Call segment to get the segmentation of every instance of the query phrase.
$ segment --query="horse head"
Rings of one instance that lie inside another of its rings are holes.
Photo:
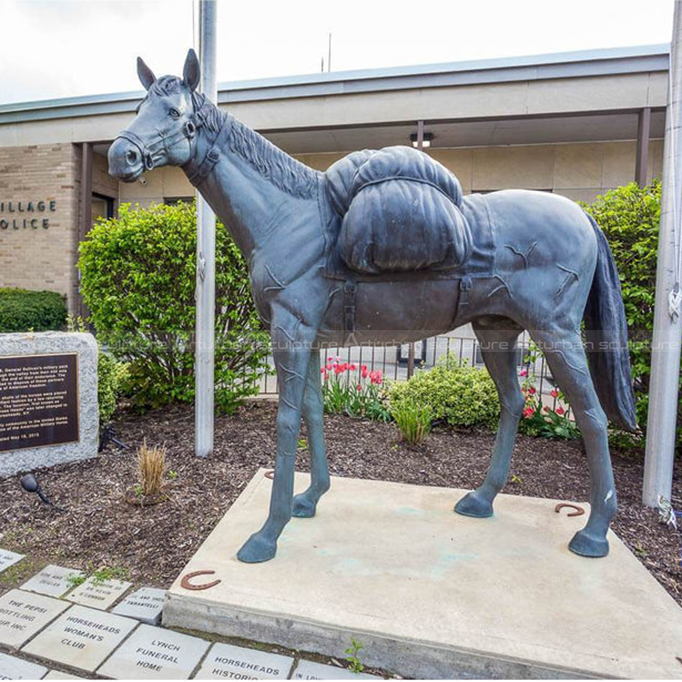
[[[189,162],[193,156],[197,129],[202,125],[201,110],[205,100],[196,90],[200,75],[199,61],[194,50],[190,49],[185,60],[182,79],[174,76],[163,76],[157,79],[142,59],[138,57],[137,66],[138,76],[148,93],[137,108],[135,119],[114,141],[108,152],[109,174],[125,182],[133,182],[145,172],[164,165],[181,166]]]

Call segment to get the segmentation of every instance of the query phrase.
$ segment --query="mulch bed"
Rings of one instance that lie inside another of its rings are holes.
[[[107,567],[126,571],[129,578],[139,584],[168,587],[260,467],[274,465],[276,405],[267,401],[254,401],[241,408],[235,416],[217,418],[215,454],[205,460],[193,456],[194,418],[192,408],[175,406],[139,415],[124,412],[116,425],[121,439],[132,447],[124,452],[109,446],[99,459],[59,466],[39,472],[38,479],[49,497],[68,511],[57,514],[20,489],[17,477],[0,480],[0,547],[28,554],[32,561],[21,570],[0,574],[0,593],[14,586],[29,573],[47,562],[85,569]],[[400,442],[395,425],[351,420],[343,416],[325,416],[325,427],[331,471],[333,475],[437,486],[471,488],[485,475],[494,438],[490,433],[459,432],[443,427],[436,428],[423,444],[413,447]],[[619,508],[613,529],[677,601],[682,605],[682,567],[680,563],[681,533],[659,523],[657,513],[641,506],[642,458],[613,453]],[[587,462],[579,442],[563,442],[519,436],[510,481],[505,493],[583,501],[588,499]],[[133,506],[125,501],[126,491],[136,484],[135,450],[146,440],[149,445],[166,445],[168,464],[174,480],[167,502],[146,507]],[[674,481],[674,507],[682,507],[680,475]],[[297,470],[308,471],[308,458],[303,447],[298,456]]]

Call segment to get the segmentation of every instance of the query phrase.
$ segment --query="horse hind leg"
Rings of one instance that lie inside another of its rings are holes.
[[[584,441],[591,481],[590,501],[592,509],[586,526],[575,534],[569,545],[570,550],[579,555],[589,557],[602,557],[608,555],[609,547],[607,538],[610,522],[617,510],[616,492],[608,444],[607,418],[600,404],[590,373],[580,334],[575,332],[534,332],[532,336],[545,355],[555,380],[567,398],[574,412],[578,426]]]
[[[509,320],[498,322],[494,328],[478,323],[473,324],[474,331],[480,343],[484,362],[497,388],[501,409],[501,414],[490,465],[483,484],[477,489],[469,493],[459,501],[455,507],[456,512],[463,515],[481,518],[490,517],[493,513],[493,500],[507,482],[513,449],[519,422],[525,402],[520,389],[517,373],[517,356],[516,343],[520,330]]]
[[[293,498],[293,516],[303,518],[313,517],[316,512],[316,507],[321,497],[330,488],[330,481],[323,429],[323,413],[324,409],[322,395],[320,371],[320,353],[319,350],[312,352],[308,367],[303,405],[303,415],[307,428],[309,449],[311,458],[311,483],[307,490]]]

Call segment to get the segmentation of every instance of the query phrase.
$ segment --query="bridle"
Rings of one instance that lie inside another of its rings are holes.
[[[187,139],[190,144],[190,159],[194,154],[194,149],[196,133],[206,122],[206,112],[210,105],[205,101],[199,110],[193,113],[189,120],[185,121],[179,130],[171,135],[163,137],[159,132],[151,142],[146,142],[135,133],[129,130],[124,130],[117,136],[128,141],[136,147],[140,153],[145,171],[151,171],[159,161],[163,159],[163,155],[168,153],[173,146],[183,139]]]

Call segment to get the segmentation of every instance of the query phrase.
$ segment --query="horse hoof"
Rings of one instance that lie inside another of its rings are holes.
[[[569,544],[569,549],[574,553],[583,557],[596,558],[605,557],[609,552],[609,546],[608,541],[604,538],[591,536],[583,529],[576,533]]]
[[[269,540],[259,533],[254,533],[242,547],[237,554],[237,559],[245,563],[258,563],[267,561],[271,559],[275,556],[277,548],[276,541]]]
[[[299,518],[311,518],[315,516],[316,512],[316,503],[302,493],[303,494],[296,495],[293,500],[292,516]]]
[[[493,516],[493,508],[491,503],[485,499],[476,491],[472,491],[460,500],[454,508],[455,512],[461,515],[477,518],[487,518]]]

